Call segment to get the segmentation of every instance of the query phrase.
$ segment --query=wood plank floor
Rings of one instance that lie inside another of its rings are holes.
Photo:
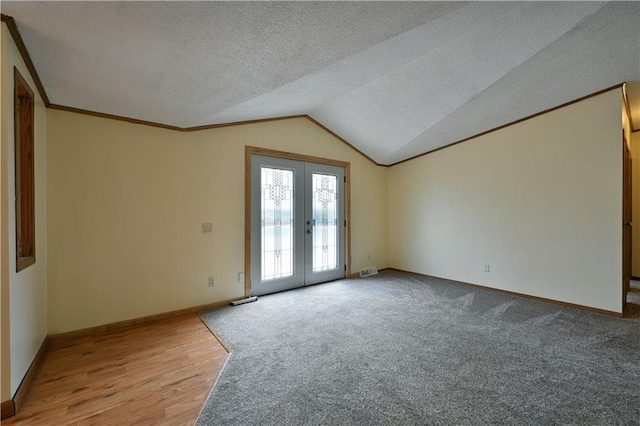
[[[628,303],[625,307],[625,312],[624,314],[625,318],[640,318],[640,305],[639,305]]]
[[[125,329],[111,331],[97,335],[53,340],[38,369],[24,402],[17,415],[3,420],[2,425],[193,425],[228,357],[228,352],[196,314],[192,314]]]

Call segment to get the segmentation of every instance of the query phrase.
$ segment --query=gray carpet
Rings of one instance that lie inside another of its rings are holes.
[[[198,421],[197,425],[282,425],[545,424],[640,424],[640,322],[587,312],[468,287],[443,280],[390,271],[369,278],[338,281],[259,298],[259,302],[207,312],[205,317],[231,349],[232,354]]]

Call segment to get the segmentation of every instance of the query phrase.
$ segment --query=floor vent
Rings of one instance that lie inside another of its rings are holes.
[[[372,268],[367,268],[360,271],[360,277],[364,277],[378,274],[378,269],[374,267],[370,267]]]

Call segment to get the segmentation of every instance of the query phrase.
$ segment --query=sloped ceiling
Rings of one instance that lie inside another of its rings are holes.
[[[635,127],[640,128],[640,8],[640,2],[124,2],[1,2],[1,12],[14,18],[52,104],[56,104],[181,127],[189,127],[292,115],[308,114],[380,164],[391,164],[627,81]]]

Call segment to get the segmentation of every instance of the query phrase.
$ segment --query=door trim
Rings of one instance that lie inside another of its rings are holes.
[[[345,237],[345,263],[346,267],[345,276],[350,278],[351,274],[351,189],[350,162],[287,152],[251,146],[245,146],[245,241],[244,274],[245,278],[244,285],[244,296],[248,298],[251,294],[251,186],[251,156],[254,154],[330,165],[344,168],[345,178],[345,218],[346,222]]]
[[[622,177],[622,278],[623,284],[622,299],[622,307],[623,313],[626,312],[627,298],[627,294],[630,290],[630,281],[632,278],[632,259],[633,242],[632,223],[633,215],[632,208],[633,204],[632,199],[632,166],[631,151],[623,130],[622,141],[622,166],[623,170]]]

